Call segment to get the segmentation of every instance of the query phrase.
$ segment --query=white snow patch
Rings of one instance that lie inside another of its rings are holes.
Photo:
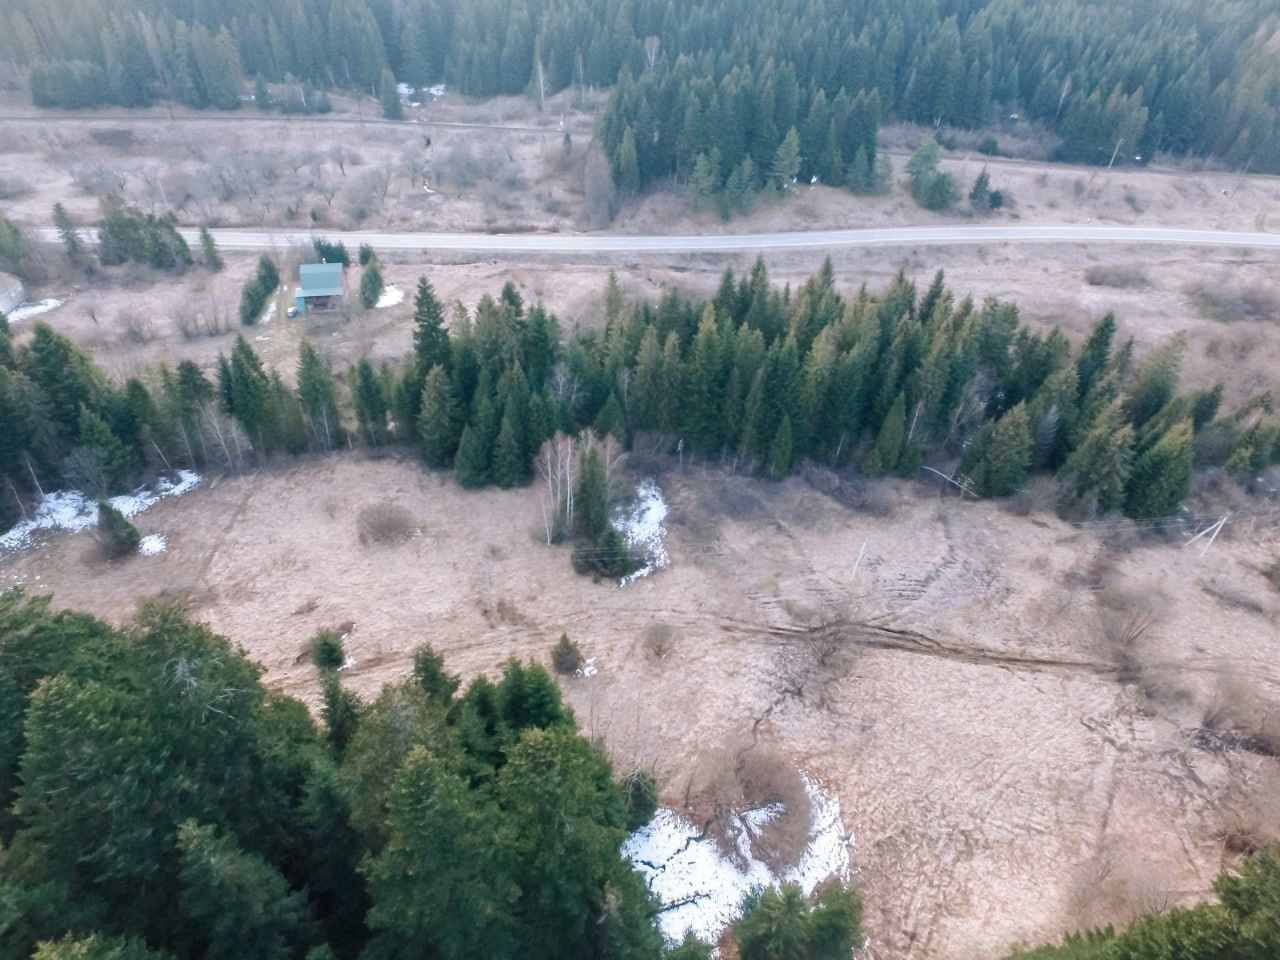
[[[266,312],[260,321],[263,325],[269,323],[275,316],[277,312],[278,302],[278,298],[273,298]]]
[[[575,672],[575,676],[579,678],[588,678],[596,675],[598,671],[595,665],[595,658],[588,658]]]
[[[384,288],[375,306],[376,310],[397,305],[404,301],[405,297],[403,290],[396,286],[391,285]]]
[[[167,545],[167,538],[161,534],[153,534],[142,538],[139,543],[138,550],[140,555],[149,557],[158,555],[166,551]]]
[[[406,100],[410,99],[413,95],[414,89],[411,85],[404,83],[398,83],[396,89],[401,99]]]
[[[21,549],[31,545],[37,533],[43,530],[83,531],[96,526],[98,519],[97,502],[81,491],[68,490],[49,493],[41,500],[32,516],[20,522],[0,537],[0,551]],[[175,478],[160,478],[153,489],[144,486],[130,494],[110,498],[107,502],[127,518],[132,518],[154,505],[159,500],[182,495],[197,487],[202,480],[200,473],[182,469]]]
[[[438,99],[444,96],[446,92],[446,85],[442,84],[438,84],[427,88],[426,92],[433,100]]]
[[[707,943],[715,943],[722,931],[739,916],[743,898],[754,890],[786,882],[799,884],[807,895],[831,875],[847,879],[850,873],[849,853],[854,840],[844,833],[838,801],[824,793],[816,782],[806,776],[805,785],[811,805],[812,816],[809,839],[799,862],[780,875],[752,855],[749,836],[782,812],[781,806],[776,804],[734,816],[739,828],[736,856],[724,856],[713,839],[697,840],[701,829],[681,814],[661,807],[651,822],[634,833],[622,846],[622,855],[645,877],[651,891],[663,905],[690,900],[660,914],[659,925],[668,942],[679,942],[688,931]]]
[[[28,302],[20,305],[5,315],[10,322],[15,324],[35,317],[51,311],[63,305],[65,301],[51,298],[35,302]]]
[[[357,660],[349,654],[345,659],[342,665],[337,668],[338,671],[346,671],[354,668],[357,664]],[[344,634],[341,639],[345,640],[348,635]]]
[[[665,530],[664,523],[668,510],[660,488],[654,480],[646,479],[638,485],[635,502],[618,509],[612,523],[619,530],[632,553],[641,555],[645,561],[640,568],[620,581],[621,587],[647,576],[668,565],[669,559],[665,546]]]

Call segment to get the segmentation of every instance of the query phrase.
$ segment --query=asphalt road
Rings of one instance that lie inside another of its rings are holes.
[[[211,233],[221,250],[268,250],[295,245],[309,245],[315,235],[354,247],[365,244],[382,251],[448,251],[498,254],[701,253],[783,250],[815,250],[845,248],[947,246],[1038,243],[1255,248],[1280,248],[1280,234],[1163,228],[1104,226],[993,226],[954,225],[948,226],[787,232],[759,234],[647,236],[639,235],[558,233],[499,234],[467,233],[398,233],[268,230],[213,229]],[[200,242],[197,230],[180,231],[194,247]],[[59,239],[55,230],[42,230],[41,235],[50,242]],[[96,240],[93,230],[82,230],[83,237],[91,243]]]
[[[596,253],[680,253],[834,249],[839,248],[1041,243],[1218,246],[1245,248],[1280,248],[1280,234],[1108,226],[955,226],[786,232],[762,234],[661,236],[557,233],[502,234],[325,232],[327,239],[340,240],[353,247],[366,243],[377,249],[392,251],[447,251],[497,253],[591,254]],[[293,231],[213,230],[213,235],[220,248],[231,250],[258,250],[311,242],[312,234]],[[199,240],[195,231],[184,231],[190,241]]]

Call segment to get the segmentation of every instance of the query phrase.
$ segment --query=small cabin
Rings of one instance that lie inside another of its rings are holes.
[[[26,294],[23,284],[18,278],[6,273],[0,273],[0,313],[9,313],[25,302]]]
[[[340,263],[302,264],[299,269],[299,284],[296,296],[296,310],[300,314],[310,311],[321,312],[341,309],[344,305],[347,292],[344,268]]]

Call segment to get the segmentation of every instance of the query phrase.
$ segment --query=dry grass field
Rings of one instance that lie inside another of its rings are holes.
[[[868,910],[872,957],[985,960],[1017,941],[1039,941],[1078,923],[1125,922],[1140,912],[1203,897],[1218,870],[1272,828],[1280,744],[1280,590],[1263,575],[1280,547],[1279,530],[1240,522],[1203,557],[1177,540],[1141,539],[939,496],[932,488],[886,484],[831,498],[798,479],[777,485],[692,469],[659,476],[669,503],[669,568],[625,588],[572,575],[566,549],[542,546],[536,500],[525,491],[468,493],[416,464],[346,456],[220,481],[144,513],[139,529],[168,536],[168,552],[110,567],[94,561],[90,536],[62,534],[35,550],[0,559],[0,576],[120,622],[145,595],[178,597],[264,665],[268,683],[315,704],[318,677],[304,650],[316,630],[339,627],[348,634],[346,683],[366,696],[408,672],[414,647],[428,641],[465,677],[498,671],[508,656],[546,659],[561,631],[578,641],[598,673],[561,682],[587,732],[602,737],[618,763],[652,766],[661,778],[664,803],[685,806],[724,751],[755,741],[821,781],[841,804]],[[401,537],[371,536],[371,523],[393,510]]]

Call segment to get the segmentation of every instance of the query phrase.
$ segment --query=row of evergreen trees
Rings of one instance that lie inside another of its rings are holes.
[[[621,84],[613,105],[616,149],[629,125],[643,154],[652,132],[678,133],[688,111],[713,118],[731,142],[754,137],[749,121],[785,112],[792,77],[800,103],[794,119],[758,136],[772,148],[721,149],[724,178],[749,154],[762,178],[773,149],[793,124],[802,133],[802,154],[830,183],[849,179],[860,138],[829,133],[812,105],[817,94],[878,105],[873,123],[886,118],[973,128],[1012,112],[1047,124],[1062,136],[1064,158],[1093,163],[1148,157],[1156,150],[1223,157],[1233,166],[1280,172],[1280,117],[1275,110],[1280,69],[1268,46],[1277,28],[1274,5],[1265,0],[1205,4],[1196,0],[1158,0],[1143,4],[1029,3],[1024,0],[801,0],[606,0],[235,0],[194,4],[187,0],[82,0],[71,7],[39,0],[13,0],[0,15],[0,53],[31,67],[36,102],[60,106],[143,105],[161,96],[198,106],[235,107],[245,74],[378,92],[386,69],[398,80],[419,86],[444,81],[474,96],[520,93],[538,76],[549,90]],[[687,136],[655,144],[653,169],[680,155],[686,173],[701,149],[697,122]],[[673,70],[698,81],[657,81],[656,75]],[[729,79],[735,70],[755,72],[756,79]],[[807,135],[801,128],[806,115],[818,129]],[[779,78],[771,87],[760,78],[776,70]],[[640,157],[642,184],[651,162]]]
[[[431,467],[453,467],[464,486],[517,486],[532,480],[535,460],[548,438],[588,427],[625,445],[642,433],[665,449],[783,477],[803,459],[871,474],[914,475],[925,460],[952,471],[979,497],[1008,497],[1038,473],[1056,473],[1085,507],[1139,518],[1170,517],[1189,494],[1193,466],[1218,467],[1248,479],[1280,460],[1280,425],[1268,391],[1226,414],[1219,410],[1221,389],[1177,393],[1185,339],[1177,336],[1135,361],[1132,341],[1116,344],[1116,320],[1108,314],[1078,350],[1057,330],[1041,335],[1021,325],[1014,305],[953,300],[940,274],[923,294],[902,274],[882,295],[839,295],[830,264],[795,291],[771,288],[763,260],[740,280],[727,270],[714,299],[700,304],[670,290],[659,303],[625,304],[613,276],[605,292],[605,328],[564,338],[555,317],[538,304],[528,310],[511,283],[495,299],[485,296],[472,315],[457,305],[450,320],[425,278],[415,293],[414,350],[400,365],[359,361],[340,379],[308,342],[301,346],[293,389],[241,338],[219,361],[212,381],[191,361],[115,384],[78,348],[42,323],[25,346],[15,346],[5,323],[0,330],[0,515],[10,520],[34,490],[72,482],[99,496],[118,492],[148,470],[215,464],[232,469],[276,453],[328,452],[343,443],[414,445]]]

